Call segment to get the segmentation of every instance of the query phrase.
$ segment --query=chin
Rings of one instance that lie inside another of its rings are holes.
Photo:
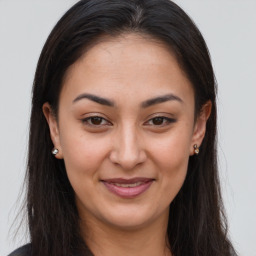
[[[115,212],[110,211],[103,214],[105,215],[100,218],[107,224],[112,227],[114,227],[118,229],[129,230],[134,230],[141,229],[162,219],[161,216],[165,219],[166,215],[166,213],[168,217],[169,211],[169,206],[164,212],[152,211],[152,207],[151,206],[151,211],[147,208],[142,209],[141,207],[136,207],[128,209],[127,207],[122,208],[124,209],[118,208],[120,209],[117,208]]]

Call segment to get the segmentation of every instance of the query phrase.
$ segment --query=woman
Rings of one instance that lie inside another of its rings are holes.
[[[168,0],[125,1],[117,0],[84,0],[77,3],[61,18],[51,33],[41,53],[34,80],[29,147],[27,206],[31,243],[10,255],[64,255],[174,255],[200,255],[236,255],[228,239],[218,179],[216,155],[216,112],[214,75],[207,47],[199,31],[187,15],[175,4]]]

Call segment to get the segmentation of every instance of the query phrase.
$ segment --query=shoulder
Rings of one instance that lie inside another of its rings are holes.
[[[31,254],[31,244],[27,244],[17,249],[7,256],[30,256]]]

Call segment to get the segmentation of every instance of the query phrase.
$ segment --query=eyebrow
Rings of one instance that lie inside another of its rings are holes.
[[[177,101],[183,103],[182,99],[179,97],[173,94],[169,94],[160,96],[150,99],[146,100],[147,101],[142,102],[141,106],[142,108],[146,108],[151,106],[157,104],[163,103],[167,101]]]
[[[100,104],[103,105],[113,107],[115,106],[114,102],[108,99],[104,98],[91,94],[83,93],[85,94],[82,94],[77,97],[73,100],[73,104],[74,103],[80,100],[84,99],[88,99],[95,102]]]
[[[141,103],[141,107],[144,108],[150,107],[151,106],[157,104],[163,103],[169,101],[177,101],[183,103],[182,99],[179,97],[173,94],[167,94],[165,95],[164,95],[152,98],[145,101]],[[88,99],[102,105],[113,107],[115,106],[115,104],[112,100],[105,98],[100,97],[92,94],[85,93],[76,97],[73,101],[73,103],[83,99]]]

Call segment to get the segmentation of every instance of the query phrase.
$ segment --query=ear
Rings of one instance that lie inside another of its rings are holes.
[[[54,148],[58,149],[58,153],[54,156],[58,159],[62,159],[63,157],[60,141],[59,129],[57,121],[55,116],[49,103],[47,101],[45,104],[44,102],[42,109],[45,117],[49,126],[51,139],[54,145]]]
[[[206,129],[206,125],[207,121],[210,116],[212,107],[212,103],[211,101],[207,101],[203,106],[201,109],[201,110],[194,126],[194,129],[190,147],[190,155],[194,155],[194,147],[195,143],[199,148],[201,144],[205,135]]]

